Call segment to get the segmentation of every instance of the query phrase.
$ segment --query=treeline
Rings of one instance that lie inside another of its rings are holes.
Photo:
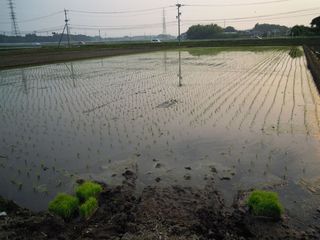
[[[316,18],[314,18],[311,22],[311,27],[304,26],[302,25],[298,25],[294,26],[291,30],[292,35],[295,36],[319,36],[320,34],[320,16]]]
[[[289,34],[290,30],[288,27],[279,25],[271,24],[256,24],[253,29],[244,31],[237,31],[234,27],[230,26],[223,28],[215,24],[211,24],[207,25],[194,25],[190,27],[186,33],[186,39],[206,39],[229,38],[235,38],[244,37],[257,36],[264,37],[281,36],[285,36]]]
[[[40,42],[38,43],[45,42],[58,42],[61,36],[61,34],[55,34],[51,36],[39,36],[35,34],[27,34],[24,36],[15,36],[1,35],[0,33],[0,43],[23,43]],[[94,41],[99,40],[99,37],[92,37],[84,35],[70,35],[70,40],[79,42],[82,41]],[[63,41],[67,41],[67,35],[63,35],[62,40]]]
[[[190,27],[186,33],[182,35],[185,39],[195,40],[198,39],[210,39],[229,38],[252,37],[259,37],[263,38],[268,37],[294,36],[320,36],[320,17],[314,18],[311,23],[311,27],[301,26],[297,25],[292,28],[275,24],[261,24],[257,23],[254,28],[249,30],[243,31],[239,31],[232,27],[231,26],[224,28],[221,27],[216,24],[202,25],[194,25]]]
[[[226,38],[230,38],[239,37],[247,34],[244,32],[237,31],[237,30],[230,26],[224,29],[216,24],[204,25],[197,24],[199,25],[194,25],[189,28],[187,32],[183,35],[184,38],[192,40],[201,39],[205,39]]]

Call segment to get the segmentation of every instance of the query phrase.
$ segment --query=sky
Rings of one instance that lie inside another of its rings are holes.
[[[175,6],[178,1],[172,0],[57,0],[13,0],[15,5],[15,10],[19,29],[22,34],[30,32],[37,31],[37,34],[49,35],[53,32],[61,32],[64,24],[64,16],[63,9],[67,9],[70,21],[71,33],[76,34],[98,35],[100,30],[101,37],[109,37],[162,34],[163,30],[162,24],[163,20],[163,7],[165,7],[165,12],[167,29],[167,33],[176,36],[177,34],[177,24],[176,20],[177,10]],[[295,25],[309,25],[313,18],[320,15],[320,0],[314,0],[221,0],[182,0],[178,2],[184,5],[181,9],[182,32],[185,32],[190,25],[198,24],[216,23],[222,27],[231,25],[240,30],[250,29],[257,23],[268,23],[285,25],[291,27]],[[11,29],[11,25],[9,15],[8,0],[0,0],[0,31],[10,35]],[[135,12],[126,12],[126,11],[144,10]],[[274,15],[291,12],[285,15]],[[100,12],[109,12],[103,14]],[[45,18],[33,19],[39,17]],[[81,12],[76,11],[84,11],[87,13]]]

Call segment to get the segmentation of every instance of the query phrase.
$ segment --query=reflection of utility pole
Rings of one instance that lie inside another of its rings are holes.
[[[178,59],[179,63],[179,75],[178,73],[179,81],[179,85],[177,86],[181,87],[182,85],[182,77],[181,62],[181,51],[179,51],[179,61]]]
[[[21,72],[22,80],[24,89],[24,93],[27,94],[28,94],[27,83],[27,81],[24,69],[22,69]]]
[[[164,69],[166,73],[167,71],[167,52],[165,51],[163,52],[164,56],[163,63],[164,61]]]
[[[74,71],[73,64],[71,61],[71,77],[73,81],[73,85],[75,89],[76,87],[75,80],[75,76]]]
[[[178,18],[178,35],[179,47],[180,45],[181,40],[180,25],[180,20],[181,22],[180,18],[181,14],[180,9],[182,5],[178,3],[179,4],[176,4],[178,11],[177,20]]]
[[[70,63],[70,69],[66,63],[65,64],[66,68],[67,68],[71,75],[71,78],[73,83],[73,87],[76,88],[75,80],[75,76],[73,62]]]
[[[69,23],[68,25],[69,20],[67,16],[67,11],[68,10],[64,9],[65,17],[65,23],[62,34],[61,35],[58,46],[59,48],[64,34],[65,29],[67,33],[68,46],[70,49],[70,36],[69,27]]]

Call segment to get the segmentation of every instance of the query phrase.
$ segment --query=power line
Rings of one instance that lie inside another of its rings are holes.
[[[64,12],[62,11],[59,11],[52,13],[48,15],[37,17],[29,19],[26,19],[18,22],[30,22],[39,20],[50,17],[61,14]]]
[[[272,1],[257,2],[247,3],[239,3],[221,4],[185,4],[182,6],[193,7],[222,7],[245,6],[263,5],[273,4],[276,3],[280,3],[292,1],[293,0],[276,0]]]
[[[18,23],[22,23],[36,21],[50,17],[61,14],[64,12],[62,11],[58,11],[47,15],[33,18],[25,19],[18,21],[16,22]],[[0,24],[8,24],[11,22],[0,22]]]
[[[27,30],[21,31],[19,32],[25,34],[32,33],[42,33],[54,31],[60,30],[64,25],[59,25],[61,26],[56,26],[52,27],[44,28],[33,30]],[[1,32],[11,33],[9,31],[0,31]]]
[[[258,20],[263,20],[263,21],[268,20],[286,19],[288,18],[295,17],[295,18],[298,17],[310,16],[314,16],[317,14],[314,13],[310,14],[306,14],[290,16],[286,16],[271,18],[263,18]],[[257,21],[257,19],[250,19],[246,20],[230,20],[227,22],[232,23],[240,23],[253,22]],[[187,20],[182,23],[182,26],[186,27],[190,26],[190,24],[194,23],[198,23],[198,21],[188,20]],[[220,20],[218,21],[204,21],[207,23],[214,23],[218,24],[218,23],[222,24],[226,21]]]
[[[118,30],[137,29],[142,29],[160,27],[158,28],[162,27],[162,23],[153,23],[151,24],[132,25],[108,26],[100,26],[82,25],[70,25],[73,29],[77,29],[96,30],[100,30],[98,29],[105,30]],[[174,25],[177,23],[174,21],[170,22],[167,22],[168,25]]]
[[[174,6],[164,6],[166,7],[151,8],[147,9],[133,10],[115,11],[105,12],[107,11],[91,11],[75,10],[71,9],[68,11],[75,13],[93,14],[98,14],[107,15],[118,14],[135,13],[141,13],[157,11],[162,10],[165,8],[170,8]]]
[[[264,15],[253,16],[245,17],[229,18],[211,19],[203,19],[185,20],[188,21],[200,22],[205,21],[214,21],[212,22],[218,21],[222,21],[227,20],[225,21],[239,20],[256,19],[268,17],[279,16],[284,15],[288,15],[297,13],[313,11],[318,10],[320,9],[320,7],[315,7],[317,8],[312,8],[299,10],[283,12],[279,13]]]

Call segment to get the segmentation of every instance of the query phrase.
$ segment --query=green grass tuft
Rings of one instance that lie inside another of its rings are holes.
[[[98,207],[98,203],[96,199],[97,198],[91,197],[83,203],[80,207],[80,215],[83,217],[87,218],[91,216]]]
[[[60,216],[65,219],[70,219],[76,212],[78,208],[79,204],[79,202],[77,198],[73,196],[63,193],[59,193],[55,198],[54,200],[49,203],[49,211],[55,214]]]
[[[99,193],[103,192],[102,191],[102,189],[101,185],[98,184],[93,182],[88,181],[84,183],[76,188],[76,194],[79,199],[79,200],[84,201],[88,200],[91,197],[97,197]]]
[[[249,206],[250,210],[254,215],[259,216],[271,217],[274,218],[279,219],[284,210],[284,209],[278,198],[278,194],[274,192],[262,191],[256,190],[251,193],[247,202],[248,206]]]
[[[303,56],[304,54],[303,50],[301,48],[297,47],[292,47],[290,50],[289,54],[291,58],[298,58]]]

